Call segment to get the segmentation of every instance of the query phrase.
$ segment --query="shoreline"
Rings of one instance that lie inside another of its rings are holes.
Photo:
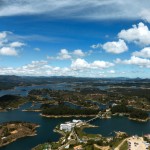
[[[28,102],[23,102],[23,103],[18,105],[18,107],[13,108],[9,108],[1,109],[0,112],[8,112],[9,110],[13,110],[11,111],[21,109],[19,108],[27,103],[29,102],[27,101]]]
[[[129,117],[129,114],[127,113],[114,113],[116,114],[112,114],[112,116],[118,116],[122,117],[122,116],[126,117],[130,120],[141,122],[146,122],[150,120],[150,117],[149,117],[145,119],[133,118]]]
[[[73,117],[77,118],[81,117],[85,118],[86,117],[95,117],[95,115],[57,115],[59,116],[53,115],[48,115],[40,114],[40,116],[48,118],[68,118]]]
[[[150,117],[149,117],[145,119],[132,118],[128,117],[129,121],[130,120],[141,122],[146,122],[150,120]]]
[[[21,111],[26,112],[41,112],[43,110],[37,110],[39,109],[35,110],[25,110],[27,109]]]
[[[30,135],[25,136],[27,135],[17,138],[13,139],[10,141],[4,144],[0,145],[0,148],[8,145],[11,143],[12,143],[18,140],[19,139],[23,138],[28,137],[36,136],[37,134],[38,133],[34,133]]]
[[[19,139],[27,137],[32,137],[37,135],[37,131],[35,129],[40,127],[40,125],[37,125],[32,129],[33,131],[34,132],[28,135],[23,135],[17,138],[11,139],[11,140],[7,142],[2,144],[1,146],[0,144],[0,148],[8,145],[18,140]]]

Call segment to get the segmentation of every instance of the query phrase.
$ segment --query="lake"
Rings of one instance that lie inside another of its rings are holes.
[[[5,90],[0,90],[0,96],[6,95],[9,94],[16,95],[27,96],[29,91],[30,91],[34,89],[44,89],[42,88],[57,90],[67,90],[71,91],[75,90],[69,85],[71,84],[66,83],[63,83],[59,84],[51,84],[41,85],[25,86],[20,86],[13,88],[15,89]]]
[[[26,103],[18,109],[17,110],[13,110],[6,112],[0,112],[0,122],[19,121],[23,121],[36,123],[40,125],[40,126],[37,130],[37,136],[31,137],[26,137],[18,140],[4,147],[0,148],[0,150],[29,150],[39,144],[42,143],[49,141],[58,141],[60,137],[61,136],[57,133],[53,132],[53,129],[59,124],[64,122],[73,120],[75,118],[45,118],[40,116],[38,112],[23,112],[22,110],[26,109],[30,107],[31,107],[32,103]],[[107,120],[103,119],[98,119],[92,122],[92,124],[99,126],[98,128],[92,128],[83,130],[88,133],[102,134],[104,136],[110,136],[113,131],[122,131],[126,132],[130,135],[136,134],[139,135],[150,133],[150,121],[143,123],[132,121],[125,117],[114,117],[112,118]],[[26,95],[31,89],[40,88],[50,88],[53,86],[51,85],[48,85],[44,86],[40,86],[22,87],[18,87],[13,90],[0,91],[0,96],[4,95],[5,94],[15,94],[17,93],[22,95]],[[61,89],[67,88],[66,84],[63,85],[62,84],[54,87],[56,88]],[[75,105],[71,107],[79,107]],[[37,105],[33,107],[40,107]],[[78,118],[82,120],[84,119],[82,118]],[[84,120],[86,120],[85,117]]]

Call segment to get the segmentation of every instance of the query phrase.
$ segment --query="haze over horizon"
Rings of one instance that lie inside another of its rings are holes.
[[[38,76],[64,76],[87,77],[125,77],[134,78],[138,77],[143,78],[149,78],[150,70],[150,3],[146,0],[141,1],[139,0],[127,1],[107,0],[82,0],[78,1],[72,0],[47,0],[43,1],[37,0],[10,0],[1,0],[0,5],[0,75]]]

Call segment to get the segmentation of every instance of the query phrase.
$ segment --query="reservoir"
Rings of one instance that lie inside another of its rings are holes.
[[[0,123],[4,122],[15,121],[23,121],[36,123],[40,125],[40,126],[37,130],[37,135],[32,137],[26,137],[18,140],[4,147],[0,148],[0,150],[29,150],[39,144],[42,143],[50,141],[58,141],[60,137],[61,136],[57,133],[53,132],[53,130],[58,124],[73,120],[75,118],[45,118],[40,116],[38,112],[25,112],[21,110],[28,108],[33,104],[29,103],[26,103],[18,109],[17,110],[13,110],[6,112],[0,112]],[[125,117],[119,117],[115,116],[115,117],[105,120],[107,119],[100,119],[94,120],[94,121],[90,123],[92,124],[100,127],[96,128],[84,129],[85,132],[88,133],[102,134],[104,136],[112,136],[113,131],[121,131],[126,132],[130,135],[135,135],[135,134],[139,135],[146,134],[150,133],[150,121],[144,123],[132,121]],[[13,91],[13,93],[17,93],[23,95],[29,91],[28,89],[32,89],[31,87],[27,87],[27,89],[24,87],[21,88],[26,90],[21,90],[17,88],[13,90],[1,91],[0,92],[0,96],[2,95],[9,94],[13,94],[8,92]],[[80,118],[78,119],[85,120],[90,118]],[[61,89],[63,89],[62,84],[61,86],[57,86]],[[18,91],[24,92],[22,93],[18,93]],[[66,89],[66,84],[65,87]],[[48,87],[43,87],[46,88]]]

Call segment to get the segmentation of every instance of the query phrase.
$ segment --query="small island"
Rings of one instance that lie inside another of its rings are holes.
[[[19,108],[19,106],[27,102],[27,101],[24,97],[16,95],[3,95],[5,96],[1,96],[0,99],[0,112],[7,111],[7,110],[11,110]]]
[[[42,111],[41,116],[46,117],[54,118],[57,117],[55,118],[64,117],[92,117],[98,114],[99,110],[89,109],[90,108],[79,109],[75,109],[62,105],[59,105],[51,107],[47,108],[49,107],[42,109]]]
[[[146,112],[146,111],[134,108],[131,107],[131,108],[124,105],[117,105],[111,108],[111,110],[112,114],[115,115],[124,116],[128,116],[129,119],[132,120],[143,122],[145,122],[149,120],[150,118],[148,112]]]
[[[40,126],[38,125],[33,123],[23,122],[10,122],[6,123],[0,124],[0,147],[10,144],[10,143],[15,141],[20,138],[22,138],[28,136],[34,136],[36,135],[36,131],[35,129]]]

